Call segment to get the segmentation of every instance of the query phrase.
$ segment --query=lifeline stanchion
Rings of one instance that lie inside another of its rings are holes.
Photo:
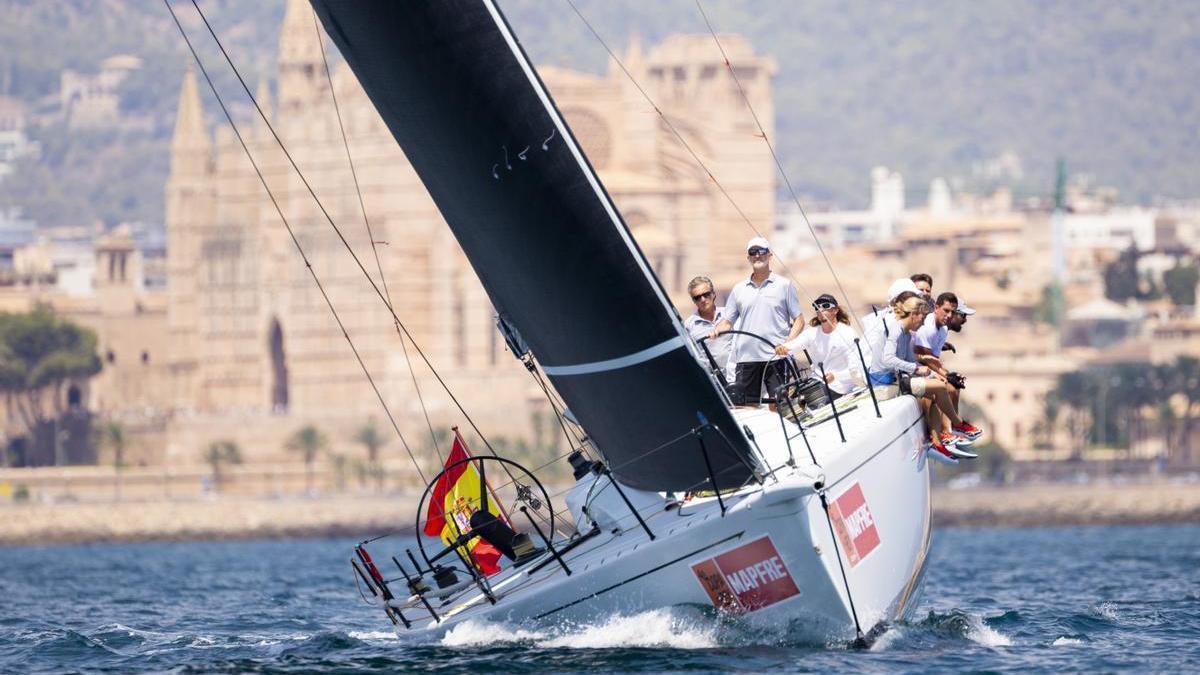
[[[860,360],[867,383],[868,388],[872,399],[877,418],[882,418],[877,398],[873,388],[873,384],[871,380],[870,373],[865,361],[861,347],[860,338],[856,337],[854,341]]]
[[[602,471],[609,478],[610,482],[617,491],[619,495],[638,521],[639,524],[647,534],[650,540],[656,540],[655,536],[623,490],[612,474],[607,465],[604,465]]]
[[[821,381],[824,387],[826,395],[829,401],[842,443],[846,443],[846,438],[840,420],[840,416],[830,387],[826,378],[826,374],[823,362],[818,364],[821,374]]]
[[[708,428],[710,425],[706,418],[703,414],[698,412],[697,415],[702,426],[697,427],[693,432],[697,437],[707,470],[709,474],[710,482],[717,499],[720,509],[723,518],[726,513],[726,509],[711,463],[705,442],[703,437],[704,429]]]

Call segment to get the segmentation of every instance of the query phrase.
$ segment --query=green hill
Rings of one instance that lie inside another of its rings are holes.
[[[1147,202],[1158,196],[1200,196],[1200,137],[1195,126],[1200,107],[1200,2],[1091,2],[1014,0],[901,2],[707,2],[703,3],[718,32],[741,32],[780,65],[775,87],[779,148],[795,184],[807,194],[857,205],[865,201],[868,169],[879,163],[901,170],[917,200],[933,176],[973,177],[973,168],[1008,150],[1021,157],[1026,173],[1017,189],[1035,193],[1049,193],[1055,157],[1064,156],[1073,172],[1084,172],[1120,189],[1125,200]],[[47,224],[104,218],[161,221],[167,140],[186,53],[164,7],[158,2],[40,2],[0,1],[0,92],[33,103],[56,92],[60,69],[93,70],[102,58],[123,52],[141,56],[148,66],[126,83],[122,104],[142,125],[111,132],[73,133],[47,126],[31,130],[47,147],[39,166],[0,186],[0,200],[24,205],[31,216]],[[534,60],[599,71],[607,62],[602,48],[566,3],[558,0],[502,0],[502,5]],[[635,32],[649,45],[674,32],[707,33],[693,1],[577,0],[581,10],[617,49]],[[201,3],[252,82],[271,73],[283,3],[229,1]],[[174,3],[210,64],[219,58],[187,3]],[[227,70],[217,68],[222,86],[236,86]]]

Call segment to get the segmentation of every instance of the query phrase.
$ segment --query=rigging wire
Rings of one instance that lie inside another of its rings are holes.
[[[725,199],[733,208],[749,229],[756,235],[765,238],[763,234],[700,157],[620,58],[578,7],[573,0],[566,0],[567,3],[614,62],[661,119],[685,150],[714,184]],[[786,260],[776,257],[783,272],[795,283],[799,290],[811,303],[816,297],[792,271]],[[845,298],[847,306],[852,304],[822,247],[822,255],[833,276],[840,291]],[[865,325],[851,306],[850,312],[865,335]],[[806,213],[801,209],[806,224],[816,241],[816,235]],[[765,132],[755,113],[754,117],[760,131],[760,135],[766,140]],[[738,80],[737,85],[748,107],[749,102]],[[773,147],[767,144],[778,166],[779,161],[775,154]],[[874,349],[870,342],[864,340],[873,353]],[[792,186],[784,175],[790,191]],[[799,203],[792,189],[792,197]],[[725,63],[732,70],[727,58]],[[818,247],[822,246],[817,239]]]
[[[365,205],[356,169],[349,146],[348,140],[325,49],[323,33],[320,29],[315,9],[311,9],[315,36],[319,45],[323,64],[337,120],[364,223],[385,297],[386,304],[392,306],[391,296],[382,267],[376,241],[374,237]],[[444,465],[445,460],[432,425],[427,408],[410,359],[405,339],[400,327],[398,319],[393,323],[400,341],[405,362],[412,378],[413,385],[435,450]]]
[[[304,264],[369,382],[394,429],[409,455],[421,479],[425,482],[425,477],[416,458],[400,430],[380,390],[343,323],[333,303],[274,194],[267,183],[266,179],[222,98],[169,1],[163,0],[175,23],[233,131],[283,223]]]
[[[670,119],[662,110],[577,6],[573,0],[566,0],[572,9],[641,95],[665,124],[685,150],[693,159],[749,228],[755,235],[766,238],[763,234],[688,142]],[[811,302],[815,297],[792,271],[784,260],[777,258],[782,269],[790,280],[797,286],[802,294]]]
[[[572,0],[565,0],[568,4],[644,99],[661,119],[684,149],[688,153],[749,228],[758,236],[764,236],[746,213],[708,167],[671,120],[662,110],[624,63]],[[782,266],[789,276],[793,276],[787,265],[780,261]],[[806,295],[812,295],[805,290]]]
[[[742,98],[753,119],[763,141],[766,145],[793,202],[796,206],[843,298],[845,298],[851,314],[865,333],[865,326],[855,310],[846,291],[813,226],[797,194],[767,133],[723,47],[715,30],[700,0],[695,0],[696,5]]]
[[[380,300],[385,304],[393,319],[413,345],[419,355],[453,403],[474,431],[493,454],[498,454],[434,366],[406,326],[399,318],[395,310],[353,249],[297,164],[251,91],[246,82],[203,12],[199,7],[196,0],[190,1],[247,95],[255,109],[300,180],[339,239]],[[169,0],[164,1],[170,10]]]

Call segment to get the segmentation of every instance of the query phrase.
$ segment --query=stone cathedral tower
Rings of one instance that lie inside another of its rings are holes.
[[[289,0],[281,34],[274,102],[263,84],[256,97],[329,216],[319,207],[260,119],[239,120],[239,127],[284,216],[410,445],[417,447],[428,437],[409,367],[382,294],[476,420],[489,434],[526,437],[538,397],[527,373],[506,351],[493,325],[489,301],[425,189],[344,63],[333,71],[331,92],[310,5],[302,0]],[[166,188],[168,240],[170,365],[177,414],[170,452],[184,458],[218,430],[240,436],[247,451],[276,453],[280,438],[301,422],[316,421],[334,437],[347,438],[350,430],[381,410],[363,372],[238,141],[224,124],[210,135],[194,73],[184,75],[172,147],[171,175]],[[547,66],[540,71],[668,291],[684,301],[686,280],[697,274],[719,275],[744,268],[743,244],[752,234],[616,65],[601,77]],[[773,165],[708,36],[675,36],[645,53],[635,42],[624,60],[680,132],[763,230],[772,227],[774,196]],[[771,119],[770,64],[734,35],[722,37],[762,118]],[[435,425],[462,424],[462,419],[422,364],[414,374]],[[336,94],[362,192],[361,208],[332,102]]]

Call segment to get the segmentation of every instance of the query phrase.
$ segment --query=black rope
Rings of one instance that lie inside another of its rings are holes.
[[[262,120],[308,192],[376,294],[385,305],[396,323],[412,343],[418,354],[471,427],[492,453],[496,454],[490,443],[429,359],[405,325],[399,318],[393,307],[354,251],[298,166],[259,104],[251,92],[243,77],[195,0],[191,1],[197,12]],[[169,7],[169,0],[163,0]]]
[[[163,0],[172,17],[233,131],[289,234],[307,269],[370,384],[394,429],[409,455],[421,479],[425,482],[425,477],[416,459],[403,436],[380,390],[343,323],[293,229],[267,182],[208,72],[168,0]]]
[[[382,267],[376,243],[369,220],[355,166],[349,146],[346,132],[325,50],[323,34],[318,23],[318,18],[314,9],[312,13],[314,32],[320,48],[321,55],[340,132],[342,137],[348,163],[362,215],[368,239],[370,243],[376,266],[387,304],[391,306],[390,293]],[[443,464],[445,460],[432,425],[408,352],[406,342],[399,325],[395,321],[395,328],[401,344],[404,358],[412,379],[413,385],[428,428],[434,448]]]

